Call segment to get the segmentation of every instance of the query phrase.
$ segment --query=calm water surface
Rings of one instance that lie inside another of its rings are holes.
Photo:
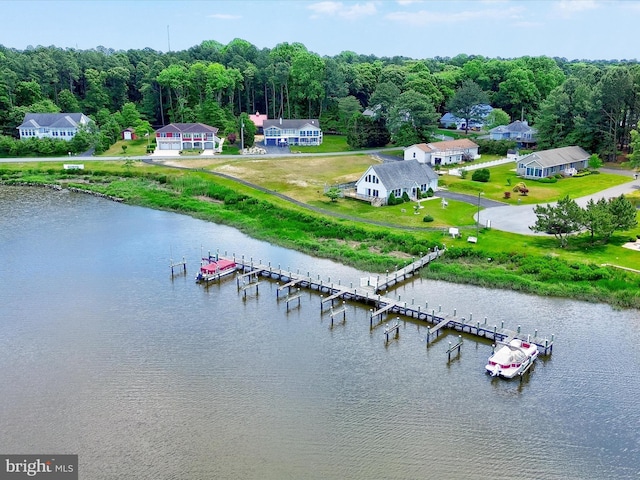
[[[381,326],[370,332],[367,308],[347,304],[346,323],[331,327],[329,316],[321,316],[319,294],[304,291],[300,307],[289,308],[276,300],[276,284],[266,280],[244,300],[232,278],[205,289],[193,282],[201,253],[218,249],[355,284],[366,273],[254,240],[232,229],[174,214],[118,204],[83,195],[37,189],[0,186],[0,453],[78,453],[82,479],[487,479],[634,479],[640,477],[640,321],[638,311],[615,311],[608,306],[532,296],[417,279],[394,290],[395,296],[448,311],[468,312],[487,322],[557,336],[553,356],[539,361],[525,381],[504,381],[486,376],[482,368],[491,352],[490,343],[465,339],[461,354],[448,363],[445,351],[458,334],[445,335],[427,349],[423,341],[427,328],[403,319],[399,338],[385,346]],[[168,259],[186,258],[189,274],[171,279]]]

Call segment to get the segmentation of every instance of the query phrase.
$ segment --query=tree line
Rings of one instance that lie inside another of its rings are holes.
[[[201,122],[218,127],[223,135],[238,134],[241,116],[261,111],[271,118],[319,118],[324,132],[346,134],[357,147],[388,142],[404,145],[428,140],[441,115],[449,110],[470,121],[474,117],[473,104],[490,103],[496,110],[493,125],[521,119],[536,127],[540,149],[576,144],[610,161],[630,147],[639,116],[640,67],[636,61],[594,61],[544,57],[493,58],[471,55],[418,59],[361,55],[347,50],[333,57],[312,53],[301,43],[281,43],[272,48],[259,49],[241,38],[224,45],[211,39],[185,50],[165,53],[149,49],[118,51],[103,47],[87,50],[40,46],[19,50],[0,46],[0,134],[14,138],[26,112],[83,112],[95,120],[100,133],[98,149],[116,141],[121,129],[134,126],[142,130],[175,122]]]

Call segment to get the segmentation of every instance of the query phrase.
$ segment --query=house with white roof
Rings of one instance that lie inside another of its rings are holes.
[[[23,122],[18,127],[20,139],[39,138],[50,138],[70,141],[81,127],[87,126],[93,121],[82,113],[26,113]]]
[[[396,198],[401,198],[405,192],[411,199],[416,200],[418,191],[425,195],[430,187],[433,191],[437,191],[438,181],[438,176],[427,164],[421,163],[416,160],[410,160],[371,165],[356,183],[356,197],[380,205],[385,205],[392,191]]]
[[[265,119],[263,122],[264,140],[265,146],[279,146],[298,145],[309,146],[322,144],[323,138],[323,134],[318,119],[280,119]]]
[[[471,160],[479,158],[479,145],[468,139],[460,139],[437,142],[415,144],[404,149],[404,160],[414,159],[433,166],[440,165],[444,165],[460,163],[467,159]]]
[[[535,152],[520,157],[517,161],[517,174],[523,178],[530,179],[538,179],[548,177],[557,174],[568,176],[575,174],[580,170],[587,169],[590,156],[591,155],[579,146],[567,146],[553,149]]]

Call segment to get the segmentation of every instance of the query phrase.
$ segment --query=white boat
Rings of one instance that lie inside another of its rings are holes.
[[[489,358],[486,367],[487,372],[494,376],[500,376],[506,378],[512,378],[518,375],[523,375],[530,367],[538,356],[538,349],[536,344],[518,339],[512,339],[494,352]]]

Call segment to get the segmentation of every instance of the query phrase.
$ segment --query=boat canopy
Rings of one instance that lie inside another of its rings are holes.
[[[226,270],[230,268],[233,268],[237,265],[233,261],[225,259],[219,259],[218,261],[214,261],[208,264],[204,265],[200,268],[201,272],[209,274],[213,274],[217,272]]]

